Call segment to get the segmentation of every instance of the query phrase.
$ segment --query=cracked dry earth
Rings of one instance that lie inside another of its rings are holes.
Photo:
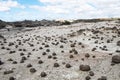
[[[120,26],[116,26],[116,24],[108,22],[104,22],[102,23],[81,23],[68,26],[57,26],[49,27],[23,28],[20,32],[17,28],[15,29],[11,29],[9,32],[4,29],[0,30],[0,34],[4,36],[6,38],[4,39],[0,39],[0,80],[120,80],[120,30]],[[117,56],[117,58],[115,57],[112,56]]]

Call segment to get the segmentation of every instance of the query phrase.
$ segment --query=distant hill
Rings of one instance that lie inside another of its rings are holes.
[[[40,21],[36,20],[36,21],[29,20],[19,21],[11,22],[7,22],[0,20],[0,29],[3,28],[4,28],[8,25],[15,27],[31,27],[44,26],[56,26],[65,25],[69,25],[74,23],[85,22],[98,22],[107,21],[111,21],[118,20],[118,23],[120,23],[120,18],[100,18],[96,19],[79,19],[71,21],[67,20],[61,20],[63,21],[59,20],[55,21],[56,20],[46,20],[44,19]]]
[[[6,28],[4,27],[8,24],[7,23],[1,20],[0,21],[0,30],[2,28]]]
[[[83,22],[99,22],[108,21],[112,21],[116,20],[120,21],[120,18],[100,18],[96,19],[82,19],[74,20],[73,24],[74,23]]]

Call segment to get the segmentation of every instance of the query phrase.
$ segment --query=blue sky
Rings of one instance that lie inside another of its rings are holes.
[[[80,19],[97,18],[107,18],[116,17],[120,17],[120,0],[0,0],[0,19],[4,20],[5,21],[15,21],[28,19],[29,20],[33,20],[50,19]]]

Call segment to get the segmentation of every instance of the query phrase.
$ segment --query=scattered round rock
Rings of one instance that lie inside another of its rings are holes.
[[[118,41],[117,44],[117,46],[120,46],[120,41]]]
[[[13,73],[13,71],[11,70],[7,71],[6,72],[5,70],[4,75]]]
[[[41,72],[40,76],[42,77],[46,77],[48,75],[44,72]]]
[[[48,55],[48,59],[51,59],[53,57],[50,55]]]
[[[58,63],[54,63],[54,67],[59,67],[60,65]]]
[[[41,60],[39,60],[38,63],[41,64],[44,62]]]
[[[68,68],[73,67],[69,64],[66,64],[66,68]]]
[[[90,76],[94,76],[94,72],[92,71],[90,71],[89,74]]]
[[[90,56],[87,52],[85,55],[86,58],[89,58]]]
[[[72,55],[68,56],[71,58],[74,58],[74,56]]]
[[[17,64],[17,61],[13,61],[13,64]]]
[[[112,62],[117,64],[120,63],[120,55],[114,55],[112,58]]]
[[[10,77],[9,80],[15,80],[15,78],[14,77]]]
[[[0,65],[4,64],[5,63],[0,60]]]
[[[33,66],[30,64],[27,65],[28,68]]]
[[[102,77],[97,79],[99,80],[107,80],[107,77],[105,76],[100,76]]]
[[[85,79],[86,80],[90,80],[92,78],[90,76],[86,76]]]
[[[36,71],[36,69],[35,68],[31,68],[30,71],[31,73],[35,73]]]
[[[80,67],[79,67],[81,71],[90,71],[91,69],[89,65],[80,65]]]

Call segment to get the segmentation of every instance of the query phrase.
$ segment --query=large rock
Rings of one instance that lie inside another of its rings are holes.
[[[81,71],[90,71],[91,69],[89,65],[80,65],[80,67],[79,67]]]
[[[4,39],[4,35],[3,37],[0,33],[0,38]]]
[[[118,63],[116,64],[120,63],[120,55],[114,55],[112,58],[112,62],[114,63]]]
[[[0,65],[4,64],[5,63],[0,60]]]
[[[120,46],[120,41],[118,41],[117,44],[117,46]]]
[[[100,76],[102,77],[97,79],[99,80],[107,80],[107,77],[105,76]]]

